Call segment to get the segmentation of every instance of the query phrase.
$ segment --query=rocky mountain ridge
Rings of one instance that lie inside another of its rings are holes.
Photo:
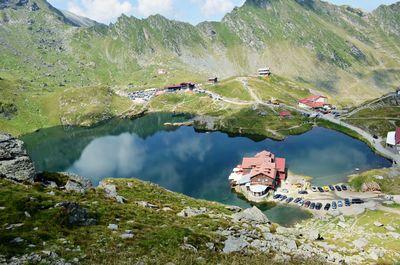
[[[367,95],[377,95],[392,88],[400,79],[400,66],[397,59],[400,55],[398,42],[397,27],[400,23],[395,11],[398,5],[382,6],[370,14],[347,6],[337,6],[317,0],[309,1],[279,0],[281,1],[248,0],[242,7],[236,8],[219,22],[203,22],[196,26],[181,22],[167,19],[159,15],[151,16],[145,19],[139,19],[122,15],[114,24],[76,28],[77,24],[43,0],[27,1],[6,1],[2,6],[0,35],[3,43],[2,54],[7,58],[3,67],[8,71],[19,72],[13,61],[27,61],[22,52],[23,46],[15,45],[13,38],[4,34],[11,31],[19,33],[22,43],[34,47],[38,45],[38,58],[32,58],[34,69],[30,65],[22,66],[27,72],[43,73],[43,77],[36,78],[39,83],[46,82],[51,88],[59,83],[66,86],[87,85],[100,82],[106,84],[125,83],[133,81],[137,83],[168,82],[167,76],[159,76],[153,81],[156,71],[160,68],[177,76],[193,77],[201,79],[213,74],[223,77],[254,74],[258,67],[270,66],[275,74],[306,82],[321,89],[340,94],[362,91]],[[53,29],[55,34],[49,35],[43,33],[49,30],[42,18],[51,19],[55,18],[63,24],[54,23]],[[64,36],[62,45],[59,50],[52,50],[47,47],[59,42],[57,35]],[[64,63],[54,63],[54,56],[61,58],[65,57]],[[40,59],[44,65],[53,65],[48,69],[36,64]],[[32,10],[33,5],[37,6],[36,16]],[[56,82],[47,79],[54,75]],[[19,8],[10,8],[10,3]]]

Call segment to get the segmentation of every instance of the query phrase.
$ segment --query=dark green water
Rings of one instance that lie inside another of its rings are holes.
[[[250,155],[265,149],[286,158],[289,170],[296,173],[313,177],[313,183],[319,185],[336,183],[345,180],[347,175],[353,172],[356,167],[364,170],[391,166],[389,161],[373,153],[366,144],[338,132],[322,128],[316,128],[302,135],[289,137],[284,141],[263,140],[257,142],[245,137],[230,137],[222,132],[198,133],[191,127],[172,128],[162,125],[166,122],[187,120],[184,116],[177,117],[170,114],[152,114],[136,120],[114,120],[90,129],[72,128],[66,131],[59,127],[47,129],[22,137],[39,171],[70,171],[89,178],[96,184],[105,177],[125,178],[134,177],[156,183],[173,191],[180,192],[190,196],[245,207],[250,205],[230,191],[227,178],[232,168],[240,162],[243,156]],[[295,207],[265,205],[261,207],[271,220],[286,225],[308,217],[308,214]]]

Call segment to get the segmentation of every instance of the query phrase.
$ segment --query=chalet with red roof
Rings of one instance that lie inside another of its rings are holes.
[[[400,128],[396,128],[396,130],[394,131],[388,132],[386,142],[387,146],[394,149],[396,152],[400,153]]]
[[[229,178],[232,186],[241,185],[245,185],[250,192],[255,196],[262,196],[268,193],[269,190],[274,190],[282,181],[286,179],[286,160],[283,158],[275,157],[275,155],[267,151],[263,151],[252,157],[244,157],[241,165],[238,165],[233,171]]]
[[[320,109],[330,105],[327,102],[327,97],[319,95],[315,95],[313,96],[312,96],[299,100],[299,107],[309,109]]]

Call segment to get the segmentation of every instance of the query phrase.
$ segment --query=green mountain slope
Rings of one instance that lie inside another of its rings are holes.
[[[82,17],[71,12],[64,10],[61,11],[64,16],[71,21],[76,25],[82,27],[91,27],[93,26],[101,24],[99,23],[86,17]]]
[[[1,76],[9,85],[2,89],[1,105],[6,105],[15,100],[19,109],[25,108],[21,102],[55,96],[69,89],[81,89],[84,94],[86,87],[133,87],[137,89],[151,87],[160,87],[173,83],[189,80],[201,82],[207,77],[216,75],[221,78],[254,75],[259,67],[269,66],[275,75],[282,76],[307,89],[334,97],[338,105],[354,105],[391,91],[400,83],[399,4],[381,7],[369,14],[347,6],[337,6],[318,0],[249,0],[225,16],[221,22],[203,22],[196,26],[186,23],[171,20],[159,15],[151,16],[146,19],[123,16],[109,26],[98,24],[91,26],[82,22],[88,20],[63,14],[44,0],[8,0],[0,2],[0,62]],[[45,116],[47,110],[39,106],[37,111]]]

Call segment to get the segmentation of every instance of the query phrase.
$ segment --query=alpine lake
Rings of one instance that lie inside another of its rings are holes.
[[[104,178],[135,178],[156,183],[172,191],[179,192],[195,198],[204,199],[245,208],[250,207],[250,203],[231,191],[228,180],[231,170],[240,163],[243,156],[251,156],[260,151],[267,150],[280,157],[286,158],[288,170],[299,175],[311,176],[313,185],[328,185],[346,181],[349,174],[355,173],[356,168],[362,171],[374,168],[390,167],[391,163],[373,152],[366,144],[339,132],[319,127],[301,135],[291,136],[282,141],[258,138],[258,139],[241,136],[230,136],[221,132],[198,132],[192,127],[174,127],[163,125],[166,123],[187,121],[188,116],[169,113],[154,113],[133,120],[125,119],[114,119],[90,128],[74,127],[67,128],[57,127],[40,130],[22,137],[38,171],[62,172],[67,171],[89,178],[95,186]],[[309,213],[297,207],[271,204],[258,205],[271,221],[287,226],[310,217]]]

